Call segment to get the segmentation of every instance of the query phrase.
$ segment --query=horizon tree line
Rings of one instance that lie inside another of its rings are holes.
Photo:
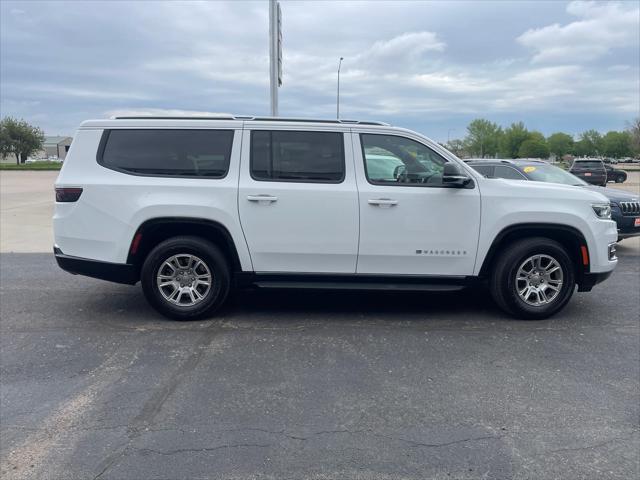
[[[622,158],[640,155],[640,117],[628,123],[627,129],[620,131],[610,131],[603,135],[595,129],[589,129],[579,134],[576,138],[566,132],[555,132],[546,137],[540,131],[528,130],[522,121],[515,122],[505,128],[484,118],[474,119],[466,128],[466,136],[462,139],[452,139],[444,146],[460,157],[501,158],[548,158],[552,155],[559,159],[567,155],[581,157],[599,157]]]

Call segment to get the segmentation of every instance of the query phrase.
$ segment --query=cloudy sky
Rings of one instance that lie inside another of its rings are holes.
[[[335,117],[336,70],[339,57],[344,56],[341,78],[341,117],[381,120],[416,130],[440,141],[463,136],[468,121],[481,116],[505,125],[518,120],[546,134],[559,130],[574,134],[592,127],[602,131],[625,128],[625,122],[640,115],[640,11],[638,1],[609,2],[515,1],[370,2],[302,1],[282,0],[284,60],[284,83],[280,90],[281,116]],[[198,111],[261,115],[269,114],[268,55],[268,1],[191,2],[121,1],[28,1],[16,2],[0,1],[0,114],[22,117],[42,127],[49,134],[71,134],[81,120],[131,112]]]

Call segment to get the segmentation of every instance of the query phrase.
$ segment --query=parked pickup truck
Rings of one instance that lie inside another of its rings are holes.
[[[182,320],[211,316],[224,302],[232,288],[252,286],[262,288],[456,290],[485,281],[497,305],[518,318],[543,319],[563,309],[576,290],[587,291],[610,275],[616,265],[616,224],[610,218],[610,202],[600,193],[565,185],[486,178],[437,143],[417,133],[378,122],[220,116],[208,118],[129,117],[86,121],[80,126],[56,183],[54,254],[60,267],[70,272],[127,284],[141,283],[148,302],[165,316]]]

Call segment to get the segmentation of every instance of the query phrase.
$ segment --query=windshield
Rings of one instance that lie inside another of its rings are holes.
[[[547,164],[535,164],[537,165],[532,165],[521,167],[522,170],[530,180],[551,183],[556,183],[568,185],[581,186],[587,185],[587,183],[570,173],[558,167]]]

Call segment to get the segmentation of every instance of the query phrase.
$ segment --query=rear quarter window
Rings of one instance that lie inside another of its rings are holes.
[[[223,178],[228,174],[234,130],[157,129],[114,129],[104,131],[98,155],[98,163],[107,168],[135,175],[155,176]]]

